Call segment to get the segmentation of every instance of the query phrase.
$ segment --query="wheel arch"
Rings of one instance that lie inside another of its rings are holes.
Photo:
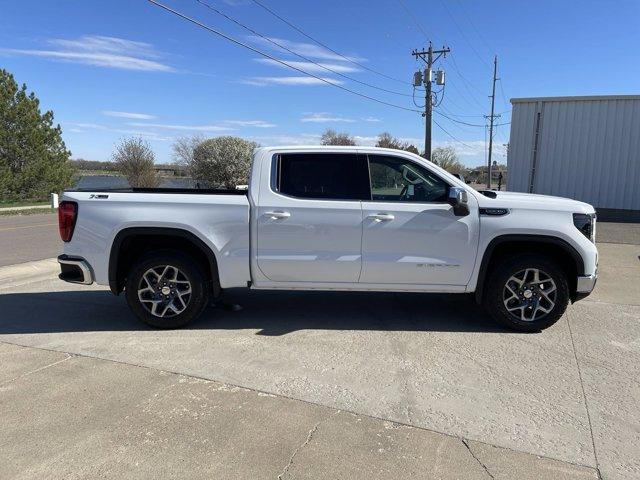
[[[108,279],[111,292],[117,295],[123,291],[127,271],[127,265],[131,265],[134,260],[146,252],[157,249],[174,249],[190,255],[207,266],[204,273],[211,286],[214,296],[218,296],[221,290],[219,278],[218,263],[214,252],[204,241],[191,232],[180,228],[164,227],[130,227],[120,230],[116,235],[111,246],[108,268]]]
[[[541,235],[513,234],[499,236],[491,240],[484,251],[477,278],[475,293],[475,299],[478,304],[482,303],[485,283],[495,265],[505,256],[520,253],[540,253],[548,255],[555,259],[567,274],[572,300],[575,295],[577,276],[584,274],[584,260],[577,250],[565,240],[557,237]]]

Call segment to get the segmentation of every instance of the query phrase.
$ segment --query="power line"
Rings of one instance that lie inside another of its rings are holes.
[[[377,103],[407,111],[420,112],[420,110],[405,107],[387,102],[350,89],[297,67],[266,53],[263,52],[245,43],[235,39],[203,23],[177,11],[155,0],[146,0],[154,5],[159,7],[170,13],[225,39],[237,45],[245,48],[285,66],[330,85],[363,98],[373,101]]]
[[[499,79],[500,83],[499,82],[501,94],[504,104],[508,106],[510,104],[507,100],[504,92],[502,79]]]
[[[454,68],[456,72],[461,78],[465,83],[482,95],[484,95],[485,92],[484,92],[472,82],[465,77],[462,73],[454,57],[452,56],[451,55],[451,60],[453,64]]]
[[[424,36],[427,41],[430,41],[429,35],[426,32],[422,27],[418,20],[417,19],[409,9],[406,5],[403,0],[397,0],[409,17]]]
[[[462,121],[453,118],[443,113],[436,110],[435,113],[451,121],[464,125],[475,127],[479,127],[484,128],[486,124],[475,124]]]
[[[349,57],[346,56],[333,49],[327,45],[308,34],[291,22],[281,16],[258,0],[250,0],[254,3],[282,22],[295,30],[302,35],[318,45],[339,56],[345,60],[366,70],[386,78],[406,85],[411,83],[385,74],[362,64]]]
[[[484,118],[484,115],[480,114],[460,114],[454,113],[447,109],[441,106],[440,109],[446,113],[448,115],[455,118]]]
[[[453,135],[445,129],[435,120],[433,120],[433,123],[437,126],[446,134],[455,141],[470,148],[474,148],[473,147],[462,141],[458,139]]]
[[[487,62],[478,52],[475,48],[473,44],[466,35],[464,31],[458,23],[455,17],[451,12],[447,6],[445,0],[441,0],[440,4],[441,3],[449,16],[453,20],[454,24],[461,34],[464,39],[469,45],[475,54],[482,63],[488,66],[490,65]]]
[[[308,62],[316,65],[334,74],[374,89],[401,96],[412,97],[412,95],[383,88],[362,81],[337,71],[321,63],[319,63],[305,56],[300,54],[276,41],[258,32],[221,11],[215,7],[202,0],[194,0],[198,3],[209,9],[244,29],[280,48]]]
[[[460,10],[462,10],[467,18],[472,27],[478,36],[484,44],[488,51],[491,52],[495,51],[488,43],[485,38],[481,33],[479,29],[478,29],[473,21],[472,17],[465,9],[462,3],[458,0],[457,3],[461,6]]]
[[[466,79],[460,70],[454,57],[451,56],[452,63],[450,64],[454,67],[454,72],[458,75],[463,82],[464,87],[468,93],[469,97],[479,108],[483,109],[485,108],[476,98],[475,93],[471,90],[470,85],[477,89],[479,91],[471,82]],[[462,97],[471,105],[471,103],[463,93]],[[458,90],[460,93],[462,92]]]

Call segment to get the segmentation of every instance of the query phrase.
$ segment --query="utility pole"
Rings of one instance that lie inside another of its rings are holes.
[[[425,158],[431,161],[432,129],[432,111],[433,107],[432,84],[432,66],[441,56],[445,56],[451,49],[443,47],[441,50],[434,50],[431,41],[427,50],[419,51],[415,50],[411,53],[416,59],[420,57],[426,64],[422,80],[425,87],[425,110],[423,114],[425,118]],[[438,84],[444,85],[444,77],[443,72],[438,75]],[[417,86],[414,81],[414,86]]]
[[[490,118],[489,139],[488,155],[487,184],[487,188],[490,189],[491,188],[492,166],[492,157],[493,135],[494,120],[500,117],[500,115],[494,115],[495,99],[495,90],[497,78],[497,54],[494,58],[494,63],[493,80],[491,100],[491,114],[485,118]]]

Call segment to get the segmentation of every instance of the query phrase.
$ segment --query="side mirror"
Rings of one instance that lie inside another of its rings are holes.
[[[468,197],[467,192],[463,188],[457,187],[450,187],[447,201],[453,208],[454,215],[459,216],[467,216],[470,212],[468,205]]]

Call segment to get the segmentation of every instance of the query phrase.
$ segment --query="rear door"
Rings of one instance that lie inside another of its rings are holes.
[[[363,236],[362,240],[363,266],[360,282],[370,283],[425,285],[467,285],[475,262],[478,239],[478,215],[477,206],[469,194],[471,214],[462,217],[454,215],[453,209],[446,201],[450,185],[431,170],[405,157],[388,155],[368,155],[371,183],[371,200],[363,203]]]
[[[362,211],[361,200],[370,198],[366,157],[360,156],[355,152],[335,153],[285,153],[274,155],[271,165],[271,184],[269,189],[262,187],[257,208],[257,262],[261,273],[271,281],[282,282],[333,283],[357,283],[361,268]]]

